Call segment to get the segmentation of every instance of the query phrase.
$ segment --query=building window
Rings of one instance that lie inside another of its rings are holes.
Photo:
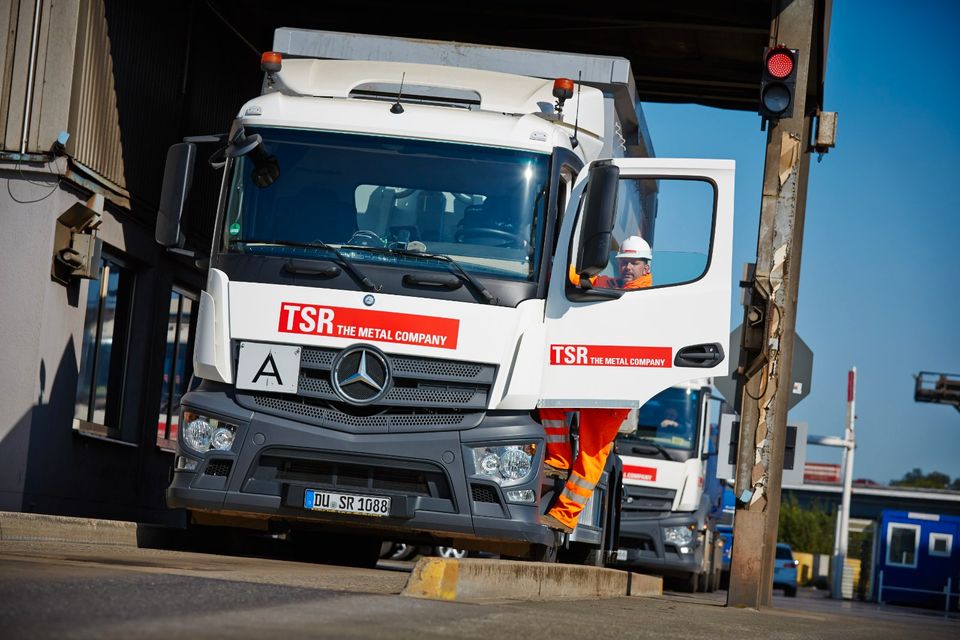
[[[135,278],[133,272],[114,257],[103,257],[101,264],[101,275],[99,280],[89,280],[81,353],[80,367],[75,410],[74,428],[81,432],[120,439],[124,384]]]
[[[171,293],[166,334],[166,347],[164,363],[160,406],[157,427],[157,446],[174,452],[177,438],[180,400],[187,390],[192,371],[192,359],[197,301],[196,294],[187,291],[175,286]]]
[[[944,533],[931,533],[929,539],[929,555],[934,556],[951,557],[953,535]]]
[[[892,566],[909,567],[914,569],[917,565],[917,557],[920,529],[919,525],[893,523],[889,523],[887,534],[887,564]]]

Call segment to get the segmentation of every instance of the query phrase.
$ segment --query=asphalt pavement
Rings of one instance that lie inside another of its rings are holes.
[[[202,638],[319,638],[408,639],[458,638],[488,640],[495,638],[591,638],[736,639],[862,638],[866,640],[909,637],[913,640],[960,637],[960,622],[932,612],[825,600],[819,592],[801,590],[800,598],[775,597],[775,608],[757,611],[724,607],[724,594],[670,594],[655,598],[640,597],[548,602],[501,601],[478,604],[433,601],[400,596],[410,563],[386,562],[374,571],[263,558],[235,557],[116,546],[50,542],[0,541],[0,629],[4,638],[168,638],[184,635]]]

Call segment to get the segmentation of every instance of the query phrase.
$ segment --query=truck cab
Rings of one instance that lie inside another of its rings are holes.
[[[212,161],[223,174],[207,286],[200,299],[194,366],[199,385],[183,398],[178,454],[167,504],[188,509],[194,522],[292,533],[302,539],[330,534],[369,541],[371,555],[381,539],[496,551],[513,556],[539,557],[567,542],[539,522],[557,489],[541,475],[545,438],[538,407],[637,407],[662,388],[697,375],[725,374],[730,290],[733,164],[727,161],[655,159],[626,60],[281,28],[274,43],[282,55],[267,59],[263,93],[243,105]],[[645,291],[599,290],[570,282],[570,266],[584,279],[616,269],[611,259],[624,238],[640,234],[652,241],[658,227],[654,286]],[[163,246],[175,246],[197,144],[187,141],[170,149],[157,237]],[[604,493],[586,512],[574,537],[598,545],[615,522]],[[583,78],[580,84],[551,75],[560,68]],[[699,320],[677,323],[665,308]]]
[[[623,498],[617,563],[679,579],[681,589],[711,591],[719,585],[722,560],[722,543],[716,531],[717,524],[723,522],[722,484],[716,477],[717,432],[720,415],[726,405],[708,380],[695,380],[663,390],[639,409],[636,431],[618,435],[616,449],[623,463]]]

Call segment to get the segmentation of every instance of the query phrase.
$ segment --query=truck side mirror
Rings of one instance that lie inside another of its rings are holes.
[[[600,273],[608,265],[610,252],[611,236],[616,216],[619,177],[620,171],[617,165],[596,163],[590,169],[588,183],[585,198],[579,248],[577,255],[576,270],[581,278],[590,278]]]
[[[167,248],[179,246],[181,242],[180,221],[192,183],[196,152],[196,146],[193,142],[173,144],[169,149],[167,155],[160,201],[155,230],[155,239],[158,244]]]

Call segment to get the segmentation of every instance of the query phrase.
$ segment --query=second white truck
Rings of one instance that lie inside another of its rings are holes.
[[[688,591],[712,591],[719,586],[722,563],[722,544],[716,527],[723,519],[722,484],[716,477],[717,431],[726,404],[707,380],[694,380],[665,390],[640,407],[636,431],[618,436],[616,447],[623,464],[623,493],[620,534],[616,564],[677,579],[680,589]]]

